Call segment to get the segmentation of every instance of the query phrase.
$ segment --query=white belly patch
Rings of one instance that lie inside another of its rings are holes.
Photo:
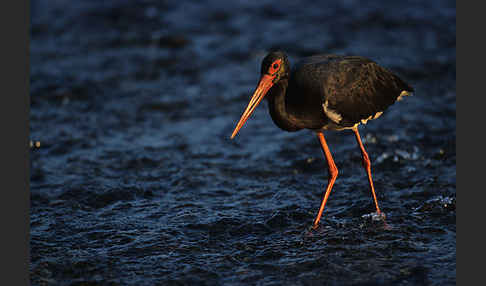
[[[327,117],[333,121],[333,122],[338,123],[342,120],[342,116],[337,112],[336,111],[329,108],[328,105],[328,101],[327,99],[323,105],[322,104],[324,112],[327,116]]]

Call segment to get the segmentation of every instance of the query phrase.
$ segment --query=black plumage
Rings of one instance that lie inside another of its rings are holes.
[[[292,68],[286,55],[279,50],[268,54],[262,61],[260,82],[233,133],[231,139],[235,136],[265,95],[268,100],[270,114],[275,124],[282,129],[288,131],[297,131],[303,129],[310,129],[315,131],[318,137],[328,164],[329,180],[318,214],[314,222],[314,227],[317,227],[331,190],[338,175],[338,171],[324,136],[323,130],[337,130],[350,129],[354,132],[363,157],[363,165],[367,173],[369,183],[378,215],[384,217],[379,207],[372,180],[370,159],[362,144],[358,129],[358,125],[377,118],[392,104],[403,97],[409,95],[413,92],[413,88],[392,72],[369,59],[357,56],[319,55],[304,58]]]
[[[281,122],[282,118],[276,116],[277,110],[270,110],[272,117],[277,125],[288,131],[296,131],[304,128],[311,129],[325,129],[338,130],[352,127],[380,112],[383,112],[399,98],[403,91],[411,93],[414,89],[390,71],[380,66],[367,58],[356,56],[322,55],[315,55],[301,60],[289,73],[282,76],[269,92],[267,99],[271,102],[278,96],[285,96],[285,110],[295,118],[293,123],[287,122]],[[327,110],[331,110],[342,118],[338,123],[325,113],[323,105],[327,102]],[[280,52],[275,52],[266,57],[270,59],[281,57],[288,67],[289,63],[287,57]],[[268,60],[263,61],[262,67],[263,71]],[[276,103],[271,103],[271,109],[276,108]]]

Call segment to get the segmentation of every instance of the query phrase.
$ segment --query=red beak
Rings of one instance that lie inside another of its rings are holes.
[[[231,136],[231,139],[233,139],[241,128],[245,123],[252,113],[271,87],[273,86],[273,79],[276,77],[266,74],[264,74],[261,78],[257,87],[246,109],[242,115],[240,119]]]

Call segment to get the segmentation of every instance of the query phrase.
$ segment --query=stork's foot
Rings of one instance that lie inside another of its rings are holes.
[[[381,212],[374,212],[372,213],[363,215],[362,218],[369,219],[372,224],[378,223],[378,224],[382,223],[385,230],[390,230],[393,228],[386,223],[386,217],[385,213]]]
[[[383,221],[381,222],[386,222],[386,217],[385,213],[381,212],[373,212],[373,213],[362,215],[362,218],[369,219],[371,219],[372,222],[378,222]]]
[[[377,222],[377,221],[381,221],[386,222],[386,217],[385,213],[381,212],[373,212],[375,213],[371,213],[371,217],[372,221]]]

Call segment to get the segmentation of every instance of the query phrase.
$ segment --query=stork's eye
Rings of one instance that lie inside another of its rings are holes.
[[[281,59],[278,59],[273,62],[272,63],[269,67],[267,72],[272,75],[273,75],[278,72],[281,64]]]

